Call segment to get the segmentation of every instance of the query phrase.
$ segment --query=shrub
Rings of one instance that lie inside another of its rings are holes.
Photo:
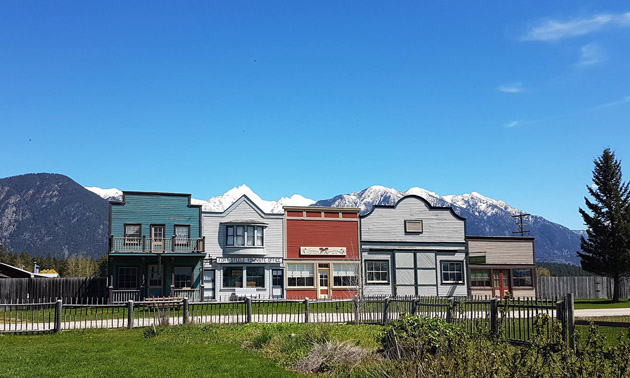
[[[304,373],[319,373],[342,372],[350,372],[355,368],[361,364],[370,353],[370,351],[359,347],[348,342],[326,341],[326,342],[314,344],[311,350],[306,357],[302,358],[294,367],[295,370]]]

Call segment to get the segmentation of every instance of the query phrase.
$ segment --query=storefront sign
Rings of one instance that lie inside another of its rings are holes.
[[[328,256],[346,256],[346,247],[301,247],[300,251],[301,255],[307,255]]]
[[[216,257],[216,263],[221,264],[282,264],[282,258],[260,257],[255,258],[227,257]]]

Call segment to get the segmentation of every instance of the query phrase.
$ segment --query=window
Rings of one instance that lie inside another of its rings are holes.
[[[405,220],[405,232],[408,233],[422,233],[423,231],[423,221],[421,220]]]
[[[141,224],[124,224],[124,245],[140,245],[141,237]]]
[[[239,225],[235,226],[231,225],[226,227],[226,246],[264,246],[264,227],[260,226],[249,226]]]
[[[357,271],[358,265],[350,263],[334,263],[333,266],[333,283],[335,287],[346,286],[358,286],[358,275]]]
[[[118,274],[118,289],[126,290],[132,289],[136,289],[137,285],[137,267],[119,267]]]
[[[366,282],[368,283],[385,284],[389,283],[389,261],[366,261]]]
[[[313,264],[287,264],[288,270],[288,287],[314,287],[314,277]]]
[[[513,269],[512,271],[513,287],[533,287],[532,274],[532,269]]]
[[[246,266],[246,270],[247,288],[261,288],[265,287],[264,283],[265,271],[264,267],[260,266]]]
[[[463,279],[462,262],[442,262],[441,265],[442,283],[463,283]]]
[[[264,240],[264,228],[261,226],[257,226],[256,229],[256,246],[263,246]]]
[[[193,267],[174,267],[174,284],[175,288],[188,288],[192,287],[192,275]]]
[[[228,288],[239,288],[243,287],[243,271],[242,267],[223,267],[223,287]]]
[[[148,268],[148,276],[149,284],[148,282],[149,287],[162,287],[162,273],[159,268],[158,265],[149,265]]]
[[[234,226],[227,226],[226,229],[226,245],[231,246],[235,245],[234,244]]]
[[[486,269],[471,269],[470,274],[471,274],[470,278],[471,286],[480,287],[491,287],[490,271]]]
[[[175,226],[174,232],[175,238],[175,244],[179,246],[186,246],[189,244],[190,232],[190,226],[188,225],[177,225],[179,226]]]
[[[235,245],[240,246],[244,246],[244,226],[236,226],[236,234]]]
[[[275,286],[283,286],[283,271],[278,269],[274,269],[273,271],[272,269],[272,285]]]

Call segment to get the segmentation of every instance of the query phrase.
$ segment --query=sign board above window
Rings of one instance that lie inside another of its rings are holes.
[[[469,256],[469,264],[485,264],[486,262],[486,256],[484,255],[478,255],[476,256]]]
[[[303,255],[328,256],[346,256],[346,247],[300,247],[300,254]]]
[[[405,232],[408,233],[423,233],[423,221],[421,220],[405,220]]]
[[[282,258],[261,257],[259,258],[236,258],[220,257],[216,257],[216,263],[221,264],[278,264],[282,263]]]

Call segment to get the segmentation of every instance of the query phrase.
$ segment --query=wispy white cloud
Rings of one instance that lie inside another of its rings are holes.
[[[500,85],[497,89],[498,90],[505,93],[520,93],[524,92],[524,90],[522,86],[522,83],[518,82],[514,83],[512,83]]]
[[[626,104],[630,104],[630,95],[611,102],[605,103],[575,111],[563,114],[559,114],[540,119],[519,121],[512,121],[504,124],[503,126],[506,128],[512,128],[516,126],[522,126],[536,124],[561,119],[567,118],[590,112],[597,111],[604,109]]]
[[[585,45],[581,48],[581,52],[580,57],[578,62],[578,66],[591,66],[599,63],[605,60],[605,55],[604,51],[598,44],[594,43],[590,43]]]
[[[583,35],[594,32],[606,26],[630,27],[630,12],[616,14],[598,14],[582,18],[576,18],[568,20],[560,20],[548,19],[540,22],[532,26],[522,38],[522,40],[531,41],[542,41],[549,42]]]

